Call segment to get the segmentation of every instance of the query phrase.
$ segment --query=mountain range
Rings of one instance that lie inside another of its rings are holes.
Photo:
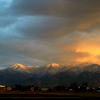
[[[0,70],[0,84],[7,85],[21,84],[26,85],[32,85],[39,86],[40,81],[41,82],[41,86],[52,86],[50,87],[57,85],[62,85],[69,86],[71,83],[76,82],[80,84],[87,82],[89,86],[96,86],[94,87],[100,86],[100,77],[99,79],[100,73],[100,65],[96,64],[88,63],[84,63],[72,65],[66,65],[66,66],[62,64],[58,64],[54,63],[43,66],[25,66],[21,64],[16,63],[16,64],[12,66],[5,69]]]

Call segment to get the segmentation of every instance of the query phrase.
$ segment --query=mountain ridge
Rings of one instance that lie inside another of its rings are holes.
[[[84,64],[68,65],[58,64],[54,63],[43,66],[25,66],[21,64],[18,64],[18,63],[10,67],[3,70],[0,70],[0,84],[4,84],[9,85],[17,83],[22,84],[31,84],[31,83],[35,85],[38,85],[38,81],[41,81],[41,84],[47,86],[52,86],[56,84],[65,85],[69,85],[71,83],[77,81],[75,82],[80,82],[80,84],[83,82],[88,82],[92,87],[92,85],[96,86],[99,85],[100,81],[99,79],[100,71],[100,65],[96,64],[84,63],[86,64],[82,63]]]

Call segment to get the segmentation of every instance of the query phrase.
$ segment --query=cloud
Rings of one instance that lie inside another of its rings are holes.
[[[99,65],[100,45],[100,32],[99,34],[100,28],[100,17],[99,19],[100,13],[100,5],[99,7],[100,1],[98,0],[66,0],[14,0],[1,0],[0,3],[0,10],[1,8],[0,15],[0,51],[1,59],[0,57],[1,62],[0,66],[6,66],[16,62],[19,63],[35,65],[37,64],[42,65],[40,64],[45,65],[45,64],[54,62],[57,63],[62,63],[66,64],[68,63],[87,62],[91,62],[98,63]]]
[[[27,2],[27,0],[14,0],[12,2],[8,12],[13,16],[17,15],[19,18],[20,23],[17,25],[17,29],[21,34],[32,38],[33,37],[34,39],[34,37],[38,39],[38,38],[43,40],[46,39],[48,40],[50,38],[56,39],[57,36],[58,38],[58,39],[67,35],[75,31],[89,31],[95,29],[96,24],[98,26],[100,22],[99,16],[99,12],[100,8],[99,5],[100,1],[96,0],[95,2],[92,0],[93,1],[88,0],[88,1],[85,0],[80,2],[79,0],[53,0],[55,1],[47,0],[31,0]]]
[[[94,33],[96,34],[92,36],[96,37],[94,39],[93,37],[89,39],[86,41],[87,40],[83,41],[82,42],[82,43],[78,45],[78,47],[76,51],[77,52],[81,52],[82,53],[86,52],[90,54],[89,55],[88,57],[81,58],[83,59],[79,59],[76,61],[85,62],[91,62],[100,64],[98,57],[100,54],[100,43],[99,45],[100,39],[99,41],[100,37],[100,34],[98,33]]]
[[[16,22],[17,20],[17,18],[15,17],[7,16],[3,16],[5,17],[0,17],[0,23],[1,21],[0,26],[1,27],[6,27]]]
[[[53,0],[55,1],[48,0],[44,1],[46,0],[31,0],[27,2],[27,0],[14,0],[11,5],[10,8],[10,9],[14,9],[12,10],[14,14],[18,14],[19,16],[19,14],[24,15],[22,14],[31,15],[42,15],[51,16],[49,15],[54,16],[61,16],[65,17],[66,16],[76,18],[74,17],[78,17],[78,15],[84,16],[88,14],[89,16],[89,14],[93,14],[94,12],[98,12],[100,9],[99,5],[100,1],[96,0],[95,1],[93,0],[87,0],[89,1],[85,0],[80,2],[80,0]]]
[[[64,39],[61,46],[61,44],[57,46],[58,48],[61,52],[65,52],[69,54],[69,62],[71,60],[72,60],[76,62],[89,62],[96,63],[100,64],[99,61],[98,57],[100,54],[100,43],[99,45],[100,41],[100,36],[99,31],[95,31],[89,34],[87,33],[76,33],[71,35],[71,34],[65,38],[67,41],[67,43]],[[70,58],[71,56],[74,58]],[[68,57],[67,54],[66,57]],[[72,52],[74,53],[71,53]]]
[[[58,14],[60,9],[62,10],[63,8],[64,10],[63,6],[65,2],[64,2],[60,0],[50,1],[52,0],[45,0],[47,1],[43,0],[42,1],[40,0],[31,0],[27,2],[27,0],[14,0],[11,5],[10,8],[10,9],[14,9],[11,11],[15,14],[16,14],[20,15],[18,14],[23,15],[46,15],[47,16],[54,15]]]
[[[56,33],[56,30],[59,30],[56,28],[60,27],[58,26],[60,23],[61,19],[59,18],[52,17],[38,16],[32,16],[34,17],[30,16],[29,17],[25,17],[19,18],[17,23],[16,30],[18,30],[19,34],[20,34],[28,38],[37,39],[43,39],[41,40],[46,39],[47,41],[50,37],[50,39],[54,38],[55,40],[55,37],[61,37],[58,35],[63,35],[60,33]]]

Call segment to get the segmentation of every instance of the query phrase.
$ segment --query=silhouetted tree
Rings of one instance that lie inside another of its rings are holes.
[[[71,84],[70,87],[72,90],[73,88],[73,92],[76,91],[80,90],[79,89],[79,86],[77,82],[75,82]]]
[[[86,82],[84,82],[81,87],[81,91],[86,92],[87,91],[88,83]]]
[[[82,87],[88,87],[88,83],[86,82],[82,84]]]
[[[34,91],[40,91],[41,90],[37,85],[35,88],[34,86]]]
[[[59,85],[57,86],[55,86],[55,91],[65,91],[65,86],[61,85],[62,86]]]

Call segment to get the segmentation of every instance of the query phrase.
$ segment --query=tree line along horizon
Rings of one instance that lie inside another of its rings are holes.
[[[74,82],[70,84],[70,86],[59,85],[55,85],[54,87],[51,88],[51,87],[42,86],[44,87],[39,86],[29,85],[26,86],[25,84],[25,86],[20,84],[15,84],[14,86],[10,86],[12,87],[8,86],[5,86],[6,89],[5,89],[1,87],[0,86],[0,91],[6,90],[8,91],[47,91],[51,92],[50,91],[52,92],[55,91],[70,92],[97,92],[95,91],[100,90],[100,86],[96,87],[89,87],[87,82],[82,83],[82,85],[80,85],[76,82]],[[8,88],[8,90],[7,89],[7,87],[9,87],[11,88]]]

